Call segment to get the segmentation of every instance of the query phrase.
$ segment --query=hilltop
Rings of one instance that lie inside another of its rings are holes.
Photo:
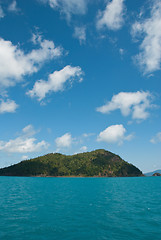
[[[86,176],[111,177],[122,177],[141,176],[143,175],[141,171],[136,167],[134,165],[130,164],[122,159],[117,155],[108,151],[101,149],[90,152],[82,153],[72,155],[65,155],[58,153],[52,153],[32,159],[23,161],[17,164],[4,168],[0,169],[0,176],[60,176],[83,176],[88,177]]]

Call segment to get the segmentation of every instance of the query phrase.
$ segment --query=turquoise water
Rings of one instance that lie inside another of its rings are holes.
[[[34,239],[53,240],[96,240],[94,239],[103,240],[127,240],[146,240],[150,239],[161,240],[161,177],[119,178],[40,178],[6,177],[0,177],[0,239],[3,240],[36,240]]]

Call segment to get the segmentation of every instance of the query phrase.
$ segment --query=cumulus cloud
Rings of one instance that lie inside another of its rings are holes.
[[[101,132],[100,133],[97,138],[97,141],[100,141],[108,143],[118,143],[119,145],[123,143],[123,141],[128,140],[128,141],[132,139],[133,135],[131,134],[127,136],[125,136],[126,130],[122,124],[118,125],[112,125],[108,127],[104,130]]]
[[[4,141],[0,141],[0,151],[3,151],[11,153],[22,153],[37,152],[42,151],[40,150],[44,149],[48,148],[49,144],[43,140],[39,142],[37,142],[37,139],[31,136],[36,133],[32,131],[34,130],[33,129],[32,125],[28,125],[22,130],[22,134],[18,137],[14,139],[10,139],[8,142]]]
[[[87,150],[87,146],[83,146],[80,148],[80,152],[86,152]]]
[[[97,29],[102,29],[100,28],[106,27],[111,30],[119,30],[122,26],[124,22],[124,19],[123,19],[125,8],[124,4],[124,0],[112,0],[112,1],[107,3],[106,8],[104,11],[100,11],[98,15],[97,24]]]
[[[14,113],[18,107],[18,106],[15,102],[15,101],[8,99],[5,101],[2,99],[0,101],[0,114],[7,113]]]
[[[76,152],[74,152],[74,155],[81,153],[87,152],[87,146],[83,146]]]
[[[23,136],[28,137],[33,136],[37,133],[36,132],[33,126],[31,124],[29,125],[28,125],[22,129]]]
[[[72,14],[76,15],[77,14],[81,15],[86,13],[87,9],[87,6],[88,0],[57,0],[40,0],[41,2],[48,3],[52,9],[57,9],[66,16],[67,20],[70,20]]]
[[[109,113],[115,110],[120,109],[122,115],[127,116],[131,114],[133,119],[144,120],[148,118],[149,116],[149,112],[147,112],[147,109],[152,108],[153,105],[151,104],[152,98],[152,94],[148,92],[140,91],[136,91],[138,92],[121,92],[118,94],[113,96],[111,100],[104,105],[95,109],[99,112],[104,113]]]
[[[155,144],[159,142],[161,142],[161,132],[159,132],[149,141],[154,144]]]
[[[56,137],[55,144],[56,142],[57,151],[58,151],[63,148],[69,148],[71,146],[72,142],[72,137],[70,133],[67,133],[62,136],[57,138]]]
[[[29,75],[33,73],[38,71],[42,64],[46,61],[54,58],[55,57],[59,57],[62,53],[62,52],[61,48],[55,46],[53,42],[54,41],[44,40],[40,39],[42,38],[35,39],[36,43],[40,45],[40,47],[36,49],[34,49],[30,52],[29,53],[25,53],[22,49],[20,49],[18,45],[13,45],[11,41],[7,41],[1,38],[0,39],[0,86],[5,88],[8,87],[13,86],[18,82],[22,81],[22,77],[26,75]]]
[[[79,39],[80,43],[81,44],[86,41],[86,28],[84,27],[75,27],[73,36],[78,39]]]
[[[23,139],[22,137],[18,137],[18,138],[11,140],[7,141],[9,142],[0,141],[0,150],[7,151],[5,152],[19,153],[36,152],[40,151],[44,148],[47,148],[48,144],[44,141],[43,141],[36,143],[35,144],[36,140],[35,138],[29,138]]]
[[[17,4],[16,0],[15,0],[9,5],[8,10],[8,11],[13,12],[18,12],[19,10],[18,6],[17,8]]]
[[[143,19],[139,21],[136,21],[132,26],[132,36],[134,37],[138,37],[143,40],[142,41],[139,47],[140,51],[140,53],[134,57],[136,63],[140,66],[142,70],[145,74],[153,72],[157,70],[160,70],[161,56],[161,30],[160,32],[161,26],[161,1],[155,0],[151,8],[151,13],[149,18]]]
[[[39,102],[40,101],[44,98],[45,98],[46,94],[50,92],[54,92],[63,91],[65,88],[66,83],[69,82],[71,85],[73,81],[78,78],[80,82],[82,80],[81,76],[83,73],[80,67],[73,67],[69,65],[68,65],[59,71],[55,71],[51,74],[48,77],[48,81],[40,80],[39,80],[34,84],[33,89],[28,91],[27,94],[31,97],[38,97]]]

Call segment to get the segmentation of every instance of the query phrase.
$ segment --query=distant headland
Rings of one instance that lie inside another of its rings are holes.
[[[152,172],[144,173],[145,176],[160,176],[161,174],[161,168],[160,170],[156,170]]]
[[[99,149],[94,151],[76,154],[74,155],[65,155],[58,153],[52,153],[32,159],[23,161],[14,165],[4,168],[0,168],[0,176],[28,176],[57,177],[74,177],[72,176],[79,177],[128,177],[143,176],[143,174],[138,168],[131,164],[125,161],[119,156],[111,152],[107,151],[103,149]]]

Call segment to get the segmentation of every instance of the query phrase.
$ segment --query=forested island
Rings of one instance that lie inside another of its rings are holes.
[[[21,161],[20,163],[4,168],[0,168],[0,176],[40,176],[45,177],[50,176],[57,177],[62,176],[70,177],[74,176],[79,177],[126,177],[143,176],[142,172],[138,168],[131,164],[130,164],[122,159],[117,155],[108,151],[101,149],[90,152],[81,153],[73,155],[65,155],[58,153],[52,153],[32,159],[28,160]]]
[[[157,172],[152,175],[153,176],[161,176],[161,174]]]

